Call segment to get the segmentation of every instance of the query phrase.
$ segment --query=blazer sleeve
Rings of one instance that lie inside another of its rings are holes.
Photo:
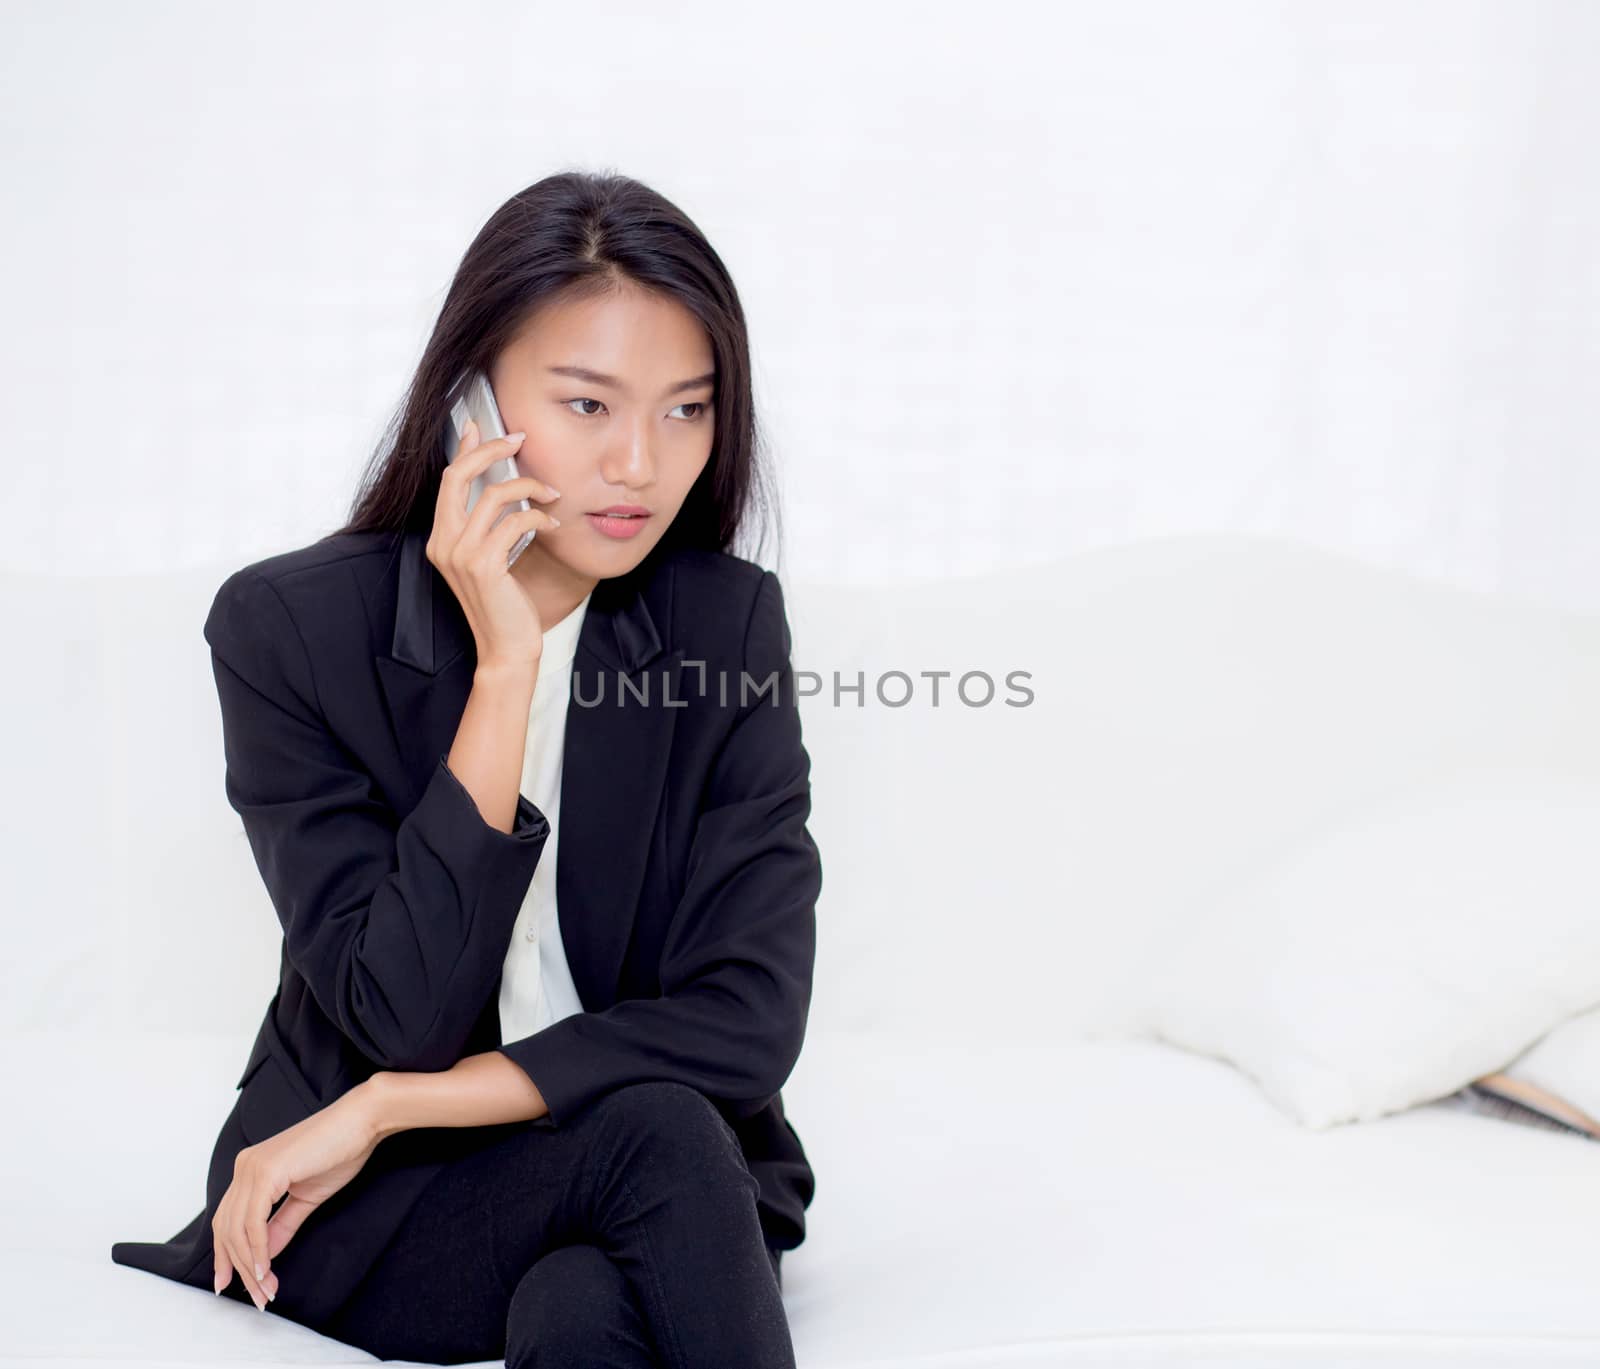
[[[791,641],[779,580],[765,570],[746,629],[745,664],[755,701],[743,703],[710,771],[689,853],[685,885],[663,945],[658,997],[625,999],[602,1011],[576,1013],[498,1049],[530,1075],[550,1110],[540,1124],[559,1127],[604,1093],[633,1082],[670,1080],[690,1084],[734,1118],[749,1116],[764,1108],[789,1076],[802,1046],[811,999],[815,948],[815,905],[823,880],[818,850],[806,827],[810,809],[809,758],[803,745],[790,656]],[[757,692],[775,674],[778,688]]]
[[[284,933],[287,960],[302,975],[323,1012],[378,1069],[438,1070],[454,1064],[500,971],[516,918],[550,830],[546,815],[521,795],[513,830],[507,834],[483,819],[473,797],[440,756],[416,806],[403,817],[374,793],[373,779],[332,732],[321,709],[310,654],[278,590],[248,567],[231,575],[218,590],[204,627],[221,707],[228,800],[239,816]]]

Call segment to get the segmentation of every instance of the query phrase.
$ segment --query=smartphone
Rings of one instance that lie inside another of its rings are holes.
[[[507,431],[486,374],[480,370],[474,370],[459,378],[449,392],[455,396],[450,409],[454,438],[447,459],[453,460],[469,419],[477,423],[479,444],[506,436]],[[513,454],[492,464],[470,482],[466,511],[470,514],[489,484],[519,478],[521,474]],[[534,539],[536,530],[529,528],[511,548],[507,563],[508,569]],[[495,525],[512,510],[526,511],[533,506],[526,497],[507,505],[495,521]]]

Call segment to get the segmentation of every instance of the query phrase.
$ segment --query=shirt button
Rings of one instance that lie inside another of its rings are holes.
[[[533,941],[537,939],[537,929],[530,929],[526,934],[526,940]]]

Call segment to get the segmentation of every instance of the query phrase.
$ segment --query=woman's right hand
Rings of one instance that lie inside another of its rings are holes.
[[[351,1181],[364,1166],[380,1141],[389,1134],[379,1084],[369,1081],[354,1086],[330,1104],[262,1142],[246,1146],[236,1154],[233,1180],[221,1199],[213,1220],[214,1291],[220,1295],[237,1270],[242,1285],[259,1309],[279,1294],[278,1279],[271,1265],[308,1218],[325,1201]]]
[[[521,666],[537,661],[542,651],[543,627],[533,602],[512,575],[507,563],[511,548],[530,527],[540,531],[559,526],[559,521],[542,508],[512,511],[494,526],[501,510],[523,498],[551,501],[560,494],[540,480],[525,476],[488,484],[469,516],[466,509],[470,482],[493,462],[514,455],[525,435],[516,433],[478,445],[479,429],[469,420],[454,457],[442,474],[433,527],[426,549],[428,560],[438,569],[456,595],[476,639],[478,664],[514,663]]]

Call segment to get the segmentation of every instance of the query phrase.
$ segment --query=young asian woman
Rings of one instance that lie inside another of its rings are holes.
[[[801,1052],[811,998],[821,861],[808,829],[810,788],[780,579],[732,550],[763,496],[743,310],[722,261],[683,213],[636,180],[572,172],[538,181],[491,215],[461,262],[398,419],[345,526],[312,544],[247,565],[223,582],[206,621],[222,718],[227,788],[284,931],[279,980],[210,1160],[205,1210],[166,1243],[118,1242],[113,1260],[270,1309],[384,1358],[596,1365],[794,1364],[779,1278],[781,1253],[801,1243],[815,1178],[780,1093]],[[488,375],[510,437],[446,436],[451,385],[474,366]],[[519,470],[466,509],[469,481],[509,455]],[[531,528],[535,538],[508,568],[510,547]]]

